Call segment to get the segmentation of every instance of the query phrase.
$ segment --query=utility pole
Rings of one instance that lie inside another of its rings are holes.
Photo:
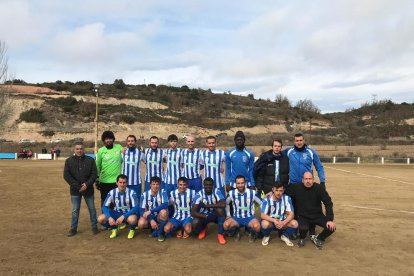
[[[310,116],[309,119],[309,146],[311,143],[311,137],[312,123],[312,118],[314,117]]]
[[[99,84],[95,84],[94,87],[94,89],[96,97],[96,106],[95,123],[95,141],[94,152],[95,156],[97,155],[98,147],[98,102],[99,96],[98,92],[99,88]]]

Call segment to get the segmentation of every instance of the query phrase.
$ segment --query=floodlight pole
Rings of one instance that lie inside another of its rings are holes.
[[[95,138],[94,153],[96,156],[98,149],[98,105],[99,93],[98,95],[99,84],[95,84],[94,87],[94,89],[96,97],[96,106],[95,123]]]

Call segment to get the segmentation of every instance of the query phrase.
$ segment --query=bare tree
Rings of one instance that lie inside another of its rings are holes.
[[[291,107],[291,104],[289,100],[285,95],[281,94],[277,94],[275,97],[275,103],[279,105],[280,107],[289,108]]]
[[[311,100],[307,99],[303,99],[305,100],[300,100],[296,103],[295,107],[299,109],[299,110],[303,112],[303,111],[308,112],[320,113],[320,110]]]
[[[6,44],[2,41],[0,39],[0,127],[3,127],[3,125],[6,120],[9,113],[10,104],[9,95],[9,91],[8,87],[3,84],[7,81],[8,77],[8,64],[7,49]]]

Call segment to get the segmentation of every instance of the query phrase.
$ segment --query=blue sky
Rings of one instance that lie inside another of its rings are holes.
[[[414,15],[414,1],[357,0],[337,1],[160,1],[122,0],[115,1],[95,0],[49,1],[43,0],[0,0],[0,39],[8,45],[9,69],[12,76],[30,82],[89,80],[98,83],[110,83],[119,78],[130,84],[149,83],[208,88],[216,92],[230,91],[234,94],[254,94],[256,98],[274,99],[277,94],[284,94],[294,103],[301,99],[311,99],[323,112],[342,111],[373,99],[391,99],[396,102],[414,102]]]

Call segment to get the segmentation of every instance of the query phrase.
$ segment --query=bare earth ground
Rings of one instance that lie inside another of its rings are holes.
[[[95,236],[91,234],[86,206],[83,201],[78,235],[69,238],[65,235],[69,227],[71,207],[68,188],[62,177],[63,161],[14,161],[0,160],[0,198],[1,216],[0,237],[0,275],[47,275],[90,275],[95,274],[108,275],[112,273],[128,275],[136,274],[185,275],[262,275],[272,273],[338,275],[360,274],[379,275],[413,275],[414,243],[414,193],[413,166],[401,165],[336,165],[326,164],[327,185],[334,202],[335,218],[338,230],[327,242],[323,250],[319,251],[308,241],[304,248],[288,248],[277,238],[272,239],[268,247],[263,247],[259,240],[251,245],[244,236],[238,244],[231,239],[226,246],[220,246],[215,239],[215,226],[211,227],[207,238],[201,242],[193,238],[186,240],[168,239],[162,244],[148,237],[148,232],[141,232],[132,240],[126,240],[126,229],[115,239],[110,241],[108,232],[102,232]]]

